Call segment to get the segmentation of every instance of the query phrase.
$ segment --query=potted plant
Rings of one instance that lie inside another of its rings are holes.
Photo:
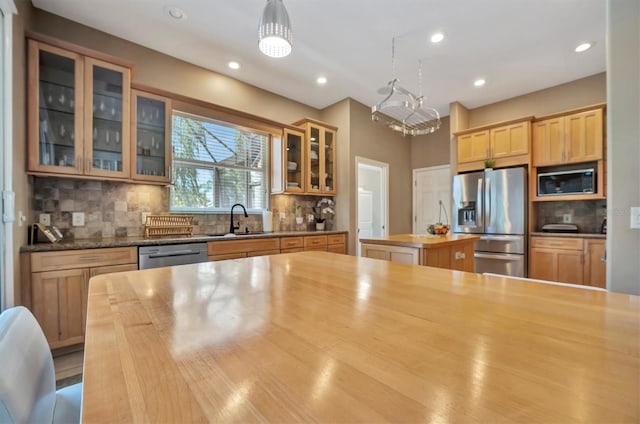
[[[328,213],[333,214],[335,213],[331,206],[335,205],[333,200],[326,198],[322,198],[315,207],[312,207],[316,224],[316,230],[325,230],[325,221],[324,214]]]
[[[495,161],[492,159],[488,159],[484,161],[485,170],[492,170],[494,165],[495,165]]]

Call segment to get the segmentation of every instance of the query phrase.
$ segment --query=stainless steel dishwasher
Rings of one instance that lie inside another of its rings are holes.
[[[207,255],[207,243],[186,243],[182,244],[175,244],[155,246],[143,246],[139,247],[139,269],[147,269],[170,266],[205,262],[208,260]]]

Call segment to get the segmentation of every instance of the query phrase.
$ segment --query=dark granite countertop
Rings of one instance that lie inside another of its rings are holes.
[[[63,241],[56,243],[40,243],[32,245],[23,246],[20,250],[22,252],[36,252],[87,249],[117,247],[125,247],[149,245],[160,245],[186,243],[207,242],[213,241],[220,242],[232,240],[277,237],[283,237],[336,234],[347,233],[347,231],[341,230],[324,230],[322,231],[307,231],[271,232],[256,234],[242,234],[235,237],[196,235],[189,237],[180,237],[154,238],[146,239],[141,236],[137,237],[110,238],[96,239],[84,239],[72,241]]]
[[[552,237],[578,238],[587,238],[602,239],[606,239],[606,234],[596,233],[565,233],[543,232],[531,232],[530,234],[531,236]]]

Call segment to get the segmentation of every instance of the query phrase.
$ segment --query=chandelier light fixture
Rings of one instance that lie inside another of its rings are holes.
[[[268,56],[276,58],[284,57],[290,54],[292,49],[292,33],[291,26],[288,14],[282,0],[268,0],[260,21],[258,34],[259,36],[259,48],[261,52]]]
[[[419,61],[418,73],[419,87],[419,94],[417,95],[399,85],[399,81],[395,76],[395,37],[392,41],[392,78],[387,85],[389,93],[382,101],[372,107],[372,120],[382,123],[392,130],[400,132],[404,135],[412,135],[410,136],[429,134],[440,128],[441,123],[439,114],[437,110],[423,105],[424,99],[422,92],[422,62]]]

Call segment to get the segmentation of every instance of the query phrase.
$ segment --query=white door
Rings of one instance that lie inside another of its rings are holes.
[[[446,166],[441,166],[417,169],[413,169],[413,212],[414,216],[413,225],[413,234],[425,234],[428,226],[437,222],[440,222],[451,225],[452,221],[451,212],[451,188],[452,178],[450,172],[450,168],[447,164]],[[440,200],[442,203],[442,209],[440,206]]]
[[[362,189],[358,193],[358,223],[359,237],[373,237],[373,195],[372,191]]]
[[[357,223],[356,240],[357,255],[361,256],[361,249],[359,238],[364,237],[383,237],[387,235],[388,221],[388,164],[360,157],[356,157],[356,189],[358,193],[356,208]]]

